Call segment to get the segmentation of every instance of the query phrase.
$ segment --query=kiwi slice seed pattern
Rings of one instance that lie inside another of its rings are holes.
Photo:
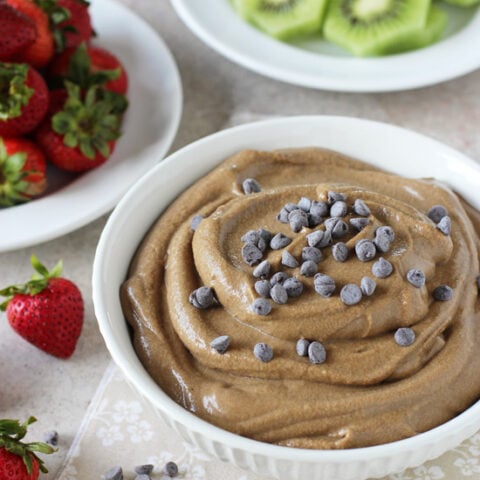
[[[342,0],[341,9],[346,18],[349,20],[352,25],[371,25],[378,22],[381,22],[389,18],[394,17],[398,14],[404,0],[384,0],[384,6],[364,16],[361,15],[356,7],[357,5],[362,3],[363,0]]]

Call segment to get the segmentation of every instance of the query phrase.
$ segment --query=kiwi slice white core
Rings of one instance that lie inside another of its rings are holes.
[[[353,0],[344,3],[351,3],[351,12],[353,16],[361,21],[370,21],[375,19],[379,17],[383,17],[386,13],[390,13],[394,7],[395,0]]]
[[[261,0],[259,3],[259,10],[269,12],[284,12],[293,9],[299,0]]]

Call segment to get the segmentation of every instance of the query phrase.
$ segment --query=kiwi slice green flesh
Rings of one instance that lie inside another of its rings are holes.
[[[480,0],[443,0],[452,5],[464,7],[469,7],[475,5],[480,4]]]
[[[392,46],[425,27],[431,1],[427,0],[331,0],[324,23],[323,32],[326,39],[340,45],[358,56],[372,56],[381,55],[388,51]]]
[[[392,45],[386,48],[382,53],[389,54],[399,53],[425,47],[437,41],[445,30],[447,23],[447,14],[442,10],[432,5],[429,11],[425,27],[419,29],[411,34],[399,39]]]
[[[308,34],[320,31],[322,26],[328,0],[233,0],[233,5],[240,14],[243,17],[271,36],[280,39],[285,39],[301,35]]]

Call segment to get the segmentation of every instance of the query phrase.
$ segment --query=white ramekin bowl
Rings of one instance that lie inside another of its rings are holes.
[[[113,359],[136,390],[151,402],[160,416],[187,440],[215,457],[262,475],[271,476],[284,480],[362,480],[398,472],[436,457],[463,441],[480,428],[480,401],[450,421],[429,431],[407,439],[383,445],[364,448],[335,451],[295,449],[258,442],[215,427],[182,408],[164,393],[146,372],[134,351],[119,300],[119,288],[125,278],[130,261],[145,233],[167,205],[191,184],[229,156],[243,149],[274,149],[292,147],[319,146],[336,150],[398,174],[410,177],[434,177],[450,185],[475,207],[480,210],[480,165],[447,146],[421,135],[394,126],[353,118],[317,116],[283,118],[249,124],[222,131],[186,146],[156,166],[130,189],[112,213],[101,236],[95,257],[93,273],[93,301],[101,332]]]

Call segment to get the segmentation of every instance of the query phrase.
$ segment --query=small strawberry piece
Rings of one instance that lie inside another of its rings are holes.
[[[0,306],[1,310],[6,310],[7,318],[13,329],[26,340],[47,353],[62,358],[68,358],[73,354],[83,325],[84,307],[81,293],[75,284],[69,280],[60,277],[62,266],[61,261],[49,272],[33,254],[31,258],[32,265],[36,272],[30,281],[23,285],[16,285],[8,287],[0,291],[0,295],[8,297],[6,301]]]
[[[34,69],[25,64],[4,63],[0,62],[0,136],[5,137],[21,136],[34,130],[43,119],[48,109],[48,90],[45,82],[39,73]]]
[[[40,471],[46,473],[47,471],[42,460],[37,456],[35,452],[50,454],[55,451],[52,447],[44,443],[39,442],[31,443],[25,443],[21,441],[26,435],[28,426],[37,420],[33,417],[29,417],[27,421],[21,424],[16,420],[4,419],[0,419],[0,480],[38,480]]]
[[[5,207],[28,201],[34,196],[41,194],[46,189],[46,160],[42,151],[32,142],[28,140],[16,138],[4,139],[0,138],[0,207]]]
[[[88,8],[89,6],[89,2],[82,0],[58,0],[58,5],[62,7],[68,11],[70,15],[69,19],[59,23],[58,27],[61,29],[64,37],[64,44],[66,48],[76,47],[83,42],[89,42],[93,34],[93,30],[90,16]]]
[[[32,45],[22,50],[10,60],[16,62],[27,63],[36,68],[43,68],[50,62],[55,52],[55,44],[53,34],[50,28],[50,20],[48,14],[32,0],[4,0],[10,5],[32,20],[35,25],[37,35],[35,40]]]
[[[60,169],[75,172],[79,172],[91,169],[104,163],[112,153],[117,139],[121,134],[120,130],[123,113],[127,105],[124,97],[96,86],[90,88],[86,93],[82,94],[80,87],[66,81],[68,97],[61,110],[51,117],[46,119],[36,132],[36,141],[46,154],[48,159]]]
[[[66,79],[86,89],[94,85],[101,85],[109,90],[122,95],[126,94],[128,87],[128,77],[125,69],[120,61],[115,55],[103,48],[91,45],[81,44],[78,48],[74,49],[73,48],[67,49],[61,54],[54,58],[48,69],[49,76],[61,84],[58,80]]]
[[[35,40],[37,35],[35,25],[29,18],[6,3],[0,3],[0,61],[7,61],[13,55],[32,44]]]

